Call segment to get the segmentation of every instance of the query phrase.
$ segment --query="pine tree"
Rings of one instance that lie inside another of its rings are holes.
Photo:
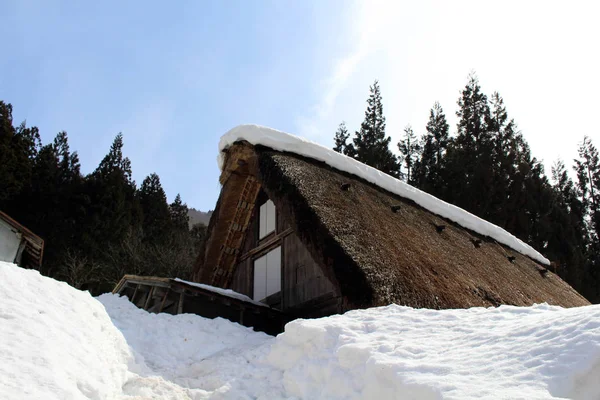
[[[38,151],[29,151],[31,156],[35,155],[31,176],[31,181],[17,198],[17,202],[23,210],[20,215],[21,221],[45,239],[44,267],[41,272],[53,276],[60,271],[60,265],[64,255],[69,250],[73,250],[80,238],[85,213],[83,209],[85,200],[82,195],[82,180],[77,154],[70,152],[67,136],[65,132],[60,132],[55,138],[52,144],[45,145]]]
[[[56,153],[59,159],[58,163],[60,172],[60,178],[64,183],[80,177],[80,164],[77,152],[70,152],[70,148],[68,141],[67,133],[64,131],[60,131],[54,139],[53,145]]]
[[[553,164],[552,169],[553,188],[555,196],[555,200],[551,218],[552,224],[551,232],[548,241],[546,256],[552,260],[558,262],[557,270],[558,274],[576,289],[582,292],[583,286],[583,278],[585,262],[585,255],[589,240],[585,225],[584,207],[578,196],[577,189],[568,174],[564,163],[559,160]]]
[[[106,177],[116,172],[119,175],[123,175],[127,182],[131,182],[132,173],[130,160],[126,157],[123,157],[123,137],[122,133],[118,133],[112,144],[109,152],[103,159],[97,168],[94,173]]]
[[[488,218],[499,225],[506,225],[511,207],[506,204],[511,197],[511,192],[518,190],[511,186],[518,171],[518,163],[529,153],[529,149],[525,150],[520,144],[524,142],[513,119],[509,120],[504,101],[498,92],[494,92],[490,99],[490,112],[487,122],[488,131],[490,136],[491,154],[491,185],[494,194],[490,201],[491,203]]]
[[[40,147],[40,138],[38,130],[36,127],[27,128],[24,122],[17,128],[14,129],[12,115],[12,105],[0,101],[0,189],[0,208],[6,211],[18,212],[19,207],[17,202],[15,211],[15,204],[16,198],[21,192],[30,182],[34,159]]]
[[[587,226],[587,231],[589,235],[589,242],[586,257],[586,262],[584,274],[586,275],[586,283],[583,291],[587,298],[594,302],[600,301],[600,184],[600,160],[598,151],[591,141],[586,135],[578,150],[579,158],[575,160],[575,169],[578,181],[577,186],[579,198],[585,211],[585,222]]]
[[[110,243],[121,243],[130,232],[139,228],[141,217],[141,211],[135,195],[136,188],[132,178],[131,164],[128,158],[123,156],[123,136],[119,133],[115,138],[108,153],[103,159],[94,172],[86,177],[84,190],[88,198],[87,215],[85,224],[86,230],[82,235],[82,242],[87,248],[87,252],[99,257],[103,255],[103,248]]]
[[[348,145],[347,141],[350,135],[349,134],[345,122],[341,122],[339,126],[337,131],[336,131],[334,139],[335,145],[332,149],[336,152],[346,154],[347,147]]]
[[[417,140],[416,136],[413,131],[409,124],[404,130],[404,137],[397,145],[401,154],[402,154],[402,159],[407,172],[406,175],[406,182],[413,183],[413,177],[410,172],[412,171],[419,154],[421,147]]]
[[[171,226],[171,214],[168,205],[165,193],[160,182],[160,177],[154,173],[144,179],[138,193],[138,198],[143,214],[143,224],[142,224],[145,241],[153,243],[161,243],[169,233]]]
[[[436,196],[442,196],[445,191],[446,183],[443,174],[445,167],[445,157],[448,146],[450,142],[449,127],[446,117],[440,104],[436,102],[430,111],[430,116],[426,128],[426,133],[422,138],[422,152],[418,164],[415,169],[415,185],[425,191]]]
[[[458,102],[459,108],[456,114],[459,119],[457,126],[457,135],[448,152],[448,180],[452,182],[454,189],[447,192],[447,200],[486,219],[490,210],[490,200],[494,195],[488,191],[492,188],[492,160],[491,139],[487,123],[490,117],[490,111],[486,95],[482,93],[477,77],[472,72]]]
[[[368,106],[365,114],[365,118],[361,125],[360,131],[356,132],[352,144],[347,145],[347,155],[352,156],[359,161],[390,175],[397,177],[399,176],[399,164],[396,156],[390,151],[389,146],[391,138],[385,134],[385,118],[383,115],[383,108],[381,95],[378,80],[370,88],[370,95],[367,101]]]
[[[185,232],[189,232],[189,221],[188,208],[186,204],[182,202],[180,194],[177,194],[175,200],[170,204],[169,208],[171,217],[171,221],[175,229]]]
[[[591,231],[598,237],[600,232],[600,160],[598,152],[596,148],[592,143],[589,137],[586,136],[578,149],[579,159],[575,159],[575,168],[578,179],[578,185],[580,196],[585,208],[588,210],[587,214],[589,218]]]
[[[12,142],[15,132],[12,123],[12,105],[0,101],[0,186],[3,190],[0,190],[0,208],[5,209],[8,200],[15,194],[19,192],[21,188],[19,183],[15,180],[14,175],[16,167],[15,155],[12,146]]]

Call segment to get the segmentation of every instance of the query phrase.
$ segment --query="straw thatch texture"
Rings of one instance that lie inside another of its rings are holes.
[[[277,152],[257,145],[258,163],[258,180],[277,208],[289,218],[294,229],[326,274],[337,281],[349,308],[382,305],[394,303],[416,307],[439,308],[456,308],[508,304],[524,306],[542,302],[569,307],[589,304],[585,299],[558,277],[533,260],[491,240],[480,236],[435,215],[409,201],[384,191],[353,176],[334,170],[326,165],[291,154]]]

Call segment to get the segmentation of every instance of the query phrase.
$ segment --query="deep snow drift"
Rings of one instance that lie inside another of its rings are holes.
[[[289,152],[323,162],[336,169],[352,174],[378,186],[383,189],[412,201],[435,214],[453,221],[466,228],[485,236],[489,236],[499,242],[543,264],[549,265],[550,261],[543,256],[530,246],[503,229],[472,214],[460,208],[439,199],[412,186],[363,163],[308,140],[287,133],[256,125],[241,125],[234,128],[221,137],[219,144],[219,151],[218,162],[221,169],[224,165],[223,151],[236,142],[244,140],[254,145],[262,145],[278,151]]]
[[[566,309],[544,305],[522,308],[503,306],[499,308],[437,311],[391,306],[349,312],[343,315],[313,320],[297,320],[287,325],[285,333],[274,338],[222,319],[209,320],[195,315],[149,314],[116,295],[104,295],[96,299],[67,285],[6,263],[0,263],[0,399],[240,399],[476,399],[541,399],[564,398],[598,400],[600,392],[600,305]]]

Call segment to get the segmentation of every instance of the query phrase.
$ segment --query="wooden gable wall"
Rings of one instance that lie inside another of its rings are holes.
[[[282,256],[281,293],[268,298],[268,303],[274,307],[291,314],[306,317],[315,317],[334,314],[342,311],[339,291],[333,283],[326,277],[305,246],[294,232],[289,222],[283,214],[277,211],[277,220],[275,233],[259,240],[259,208],[269,198],[261,191],[256,202],[234,273],[231,289],[251,297],[253,296],[254,268],[254,260],[260,257],[279,245],[282,247]]]

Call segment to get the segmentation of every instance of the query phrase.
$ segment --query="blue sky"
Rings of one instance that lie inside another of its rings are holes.
[[[499,90],[531,145],[534,155],[549,162],[561,156],[569,164],[584,133],[600,142],[600,132],[594,124],[600,89],[598,52],[589,51],[597,47],[600,29],[594,19],[599,10],[595,3],[575,3],[567,8],[560,2],[506,2],[501,9],[479,2],[407,2],[301,1],[73,2],[3,1],[0,30],[3,40],[3,55],[0,59],[0,99],[13,104],[15,120],[38,126],[46,143],[60,130],[67,130],[72,148],[79,153],[84,173],[94,170],[118,132],[124,132],[126,154],[132,160],[134,177],[139,184],[148,173],[157,172],[171,201],[178,192],[189,205],[202,210],[214,209],[219,190],[216,160],[218,139],[224,132],[241,123],[257,123],[304,136],[328,146],[339,121],[346,120],[351,129],[357,129],[363,115],[369,85],[377,77],[381,82],[389,133],[396,142],[404,126],[410,124],[421,134],[433,101],[440,100],[453,125],[456,100],[470,70],[476,70],[486,93]]]
[[[107,151],[115,135],[122,130],[125,140],[125,152],[132,160],[135,179],[139,184],[148,173],[158,172],[170,200],[179,192],[189,205],[205,210],[214,207],[219,188],[216,162],[218,138],[226,131],[240,123],[255,122],[294,132],[295,111],[307,108],[318,94],[310,83],[318,80],[320,71],[329,67],[328,59],[336,54],[322,52],[324,48],[343,48],[343,32],[339,26],[344,7],[342,2],[265,2],[259,7],[248,1],[208,2],[190,1],[170,3],[147,2],[143,8],[134,2],[120,2],[109,5],[102,2],[13,2],[4,13],[6,23],[0,28],[8,46],[0,64],[0,98],[13,104],[15,121],[40,126],[43,141],[47,142],[60,130],[68,131],[71,147],[79,152],[84,172],[92,171]]]

